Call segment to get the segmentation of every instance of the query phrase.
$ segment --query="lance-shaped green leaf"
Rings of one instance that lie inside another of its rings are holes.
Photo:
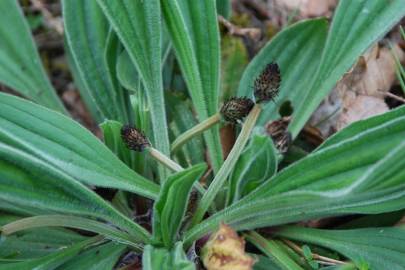
[[[150,113],[149,107],[146,96],[145,90],[143,86],[137,70],[130,58],[127,52],[124,49],[118,57],[116,63],[116,72],[119,83],[126,89],[134,93],[130,95],[130,102],[133,114],[134,115],[130,118],[134,120],[132,123],[139,129],[145,132],[149,138],[150,128]],[[131,155],[135,156],[134,160],[137,160],[132,164],[132,168],[137,172],[144,175],[145,168],[145,154],[132,152]]]
[[[115,243],[108,243],[103,245],[102,245],[91,248],[83,252],[59,267],[55,270],[75,270],[79,269],[94,270],[113,270],[115,265],[120,257],[126,249],[126,246]]]
[[[312,74],[310,83],[296,85],[300,90],[300,101],[298,105],[294,107],[294,111],[289,128],[294,137],[296,136],[324,97],[331,91],[333,87],[344,74],[356,61],[359,56],[376,41],[380,38],[405,16],[405,6],[403,0],[393,0],[389,1],[371,0],[367,1],[355,0],[342,0],[337,7],[323,52],[320,62],[313,63],[317,68],[317,72]],[[300,67],[307,69],[309,65]]]
[[[14,151],[18,151],[17,157],[22,154],[31,158],[39,159],[51,167],[62,171],[76,180],[87,184],[122,189],[133,192],[149,198],[156,198],[159,189],[157,185],[137,174],[119,160],[106,146],[87,130],[71,119],[40,106],[16,97],[5,94],[0,94],[0,142],[7,144]]]
[[[200,178],[206,169],[206,164],[200,164],[170,176],[164,183],[158,198],[155,203],[154,208],[153,227],[154,231],[154,235],[157,240],[161,240],[166,247],[171,248],[178,237],[179,230],[185,213],[193,184]]]
[[[91,245],[96,244],[103,240],[99,237],[94,237],[73,245],[58,252],[53,253],[42,257],[28,260],[20,261],[15,261],[11,260],[3,262],[0,262],[0,269],[5,270],[16,270],[14,269],[23,270],[30,270],[35,269],[42,270],[51,269],[55,269],[78,254],[87,247]]]
[[[354,123],[328,138],[323,144],[316,149],[317,152],[322,149],[333,145],[341,142],[357,135],[362,132],[372,129],[390,121],[400,117],[405,116],[405,106],[401,106],[386,113],[369,118],[365,120],[361,120]]]
[[[130,98],[129,96],[130,92],[123,88],[119,81],[118,76],[117,66],[119,57],[124,49],[119,39],[114,30],[110,26],[110,29],[107,38],[104,54],[104,58],[107,65],[107,69],[110,75],[116,94],[116,98],[119,108],[124,116],[124,120],[127,124],[132,122],[132,113],[130,103]]]
[[[368,168],[380,160],[393,149],[397,146],[402,143],[405,135],[405,107],[389,112],[385,116],[381,116],[387,121],[379,121],[378,125],[374,124],[378,118],[372,118],[360,123],[356,123],[344,129],[331,138],[332,141],[340,137],[343,139],[338,142],[329,144],[327,140],[325,146],[310,154],[305,158],[295,163],[279,173],[276,177],[269,181],[253,192],[252,196],[256,198],[263,198],[270,195],[295,190],[302,190],[321,191],[336,190],[350,185],[364,174]],[[370,123],[370,129],[357,129],[358,125],[369,125],[366,123]],[[344,134],[350,134],[350,137]]]
[[[172,94],[166,95],[167,107],[171,108],[169,112],[169,119],[171,120],[169,126],[174,139],[175,138],[193,127],[198,123],[196,119],[191,106],[189,100],[185,100]],[[185,167],[189,167],[195,164],[199,163],[204,162],[205,158],[204,142],[202,136],[195,136],[192,141],[187,142],[181,149],[175,153],[175,157],[179,160],[179,164]]]
[[[216,6],[219,14],[226,18],[230,18],[232,12],[232,8],[231,1],[229,0],[216,0]]]
[[[75,232],[60,228],[43,228],[28,230],[12,235],[6,236],[0,236],[0,259],[25,259],[36,258],[44,256],[57,251],[67,246],[77,243],[86,239],[86,237],[82,236]],[[0,212],[0,226],[2,226],[22,218],[18,216],[8,214]]]
[[[142,266],[144,270],[170,270],[174,269],[179,270],[195,270],[195,266],[194,263],[188,260],[186,254],[184,253],[183,246],[181,242],[177,242],[172,250],[168,250],[164,248],[160,248],[154,247],[150,245],[145,246],[142,258]]]
[[[238,37],[227,35],[222,38],[221,43],[221,91],[222,89],[221,95],[223,101],[227,100],[232,97],[237,95],[238,88],[240,80],[245,69],[249,62],[248,53],[243,41]],[[245,95],[249,93],[246,91]]]
[[[283,245],[280,241],[272,240],[268,240],[263,237],[259,234],[253,231],[246,234],[245,235],[248,241],[250,242],[270,258],[273,263],[276,264],[276,268],[292,270],[303,270],[303,268],[296,262],[294,260],[289,254],[287,249]]]
[[[371,228],[347,230],[325,230],[308,228],[294,227],[288,227],[275,232],[277,235],[300,241],[317,245],[337,251],[355,262],[365,262],[369,267],[369,269],[402,269],[405,262],[405,229],[400,227],[396,228]]]
[[[146,91],[141,88],[141,81],[136,67],[131,60],[130,56],[126,50],[123,50],[117,58],[116,67],[116,71],[118,79],[121,85],[127,89],[132,91],[136,93],[138,91]],[[167,59],[170,54],[171,48],[171,44],[167,33],[164,29],[162,32],[162,59],[161,64],[163,69],[165,65]]]
[[[24,218],[15,221],[2,226],[1,229],[3,235],[10,235],[22,231],[43,227],[62,227],[82,230],[92,232],[103,236],[108,239],[131,246],[136,250],[141,250],[141,242],[149,243],[148,232],[141,227],[120,217],[114,221],[115,224],[122,223],[122,221],[131,227],[135,227],[129,230],[125,229],[119,229],[115,226],[91,219],[77,216],[67,215],[57,215],[54,214],[50,215],[43,215]],[[105,219],[111,219],[111,217],[117,216],[115,210]],[[101,213],[94,213],[93,216],[99,215]],[[48,209],[50,208],[42,207],[44,209]],[[125,224],[121,225],[120,226],[125,227]],[[132,230],[131,233],[126,232]],[[68,212],[71,209],[67,209]]]
[[[107,0],[97,0],[126,50],[129,56],[136,68],[145,88],[150,108],[154,142],[154,146],[165,154],[169,155],[169,145],[168,132],[164,102],[161,67],[161,57],[162,53],[161,36],[161,32],[162,24],[160,16],[160,6],[158,0],[139,1],[125,0],[121,1]]]
[[[254,191],[233,205],[214,215],[189,231],[186,236],[186,242],[197,239],[215,228],[219,222],[225,222],[237,229],[248,229],[283,224],[302,220],[353,213],[381,213],[403,209],[405,200],[404,182],[405,172],[403,168],[405,164],[405,143],[403,139],[405,135],[405,117],[400,117],[387,123],[334,146],[312,154],[286,169],[270,181],[263,184]],[[333,157],[333,161],[328,159],[329,153]],[[375,150],[374,154],[368,148]]]
[[[266,257],[261,255],[259,255],[255,256],[255,257],[257,261],[256,262],[253,266],[253,270],[266,270],[270,269],[275,270],[284,270],[283,268],[276,264],[275,259]]]
[[[270,120],[280,118],[278,111],[284,102],[290,101],[294,110],[296,110],[302,100],[303,92],[303,86],[310,83],[317,67],[327,35],[327,22],[325,18],[302,21],[284,29],[275,36],[254,58],[249,64],[244,73],[240,82],[238,90],[238,95],[243,96],[253,97],[253,93],[252,88],[256,79],[266,65],[274,61],[279,65],[282,79],[280,90],[275,103],[270,102],[263,106],[263,110],[257,124],[262,126]]]
[[[89,94],[97,108],[104,118],[128,122],[125,108],[125,103],[122,98],[123,94],[121,89],[114,82],[114,78],[109,70],[108,59],[104,57],[109,45],[109,24],[101,10],[95,1],[68,0],[63,2],[63,15],[66,34],[67,45],[77,68],[78,74],[86,89],[80,89]]]
[[[76,180],[59,169],[50,165],[39,159],[11,146],[0,143],[0,201],[5,201],[23,208],[26,207],[39,209],[46,213],[53,214],[57,213],[72,214],[91,217],[98,218],[108,221],[128,232],[132,233],[135,237],[141,241],[148,242],[149,240],[147,231],[119,212],[95,193]],[[23,228],[30,228],[30,225]]]
[[[102,122],[104,119],[104,117],[100,111],[98,105],[92,97],[89,90],[86,86],[83,80],[85,80],[81,76],[77,65],[73,58],[70,46],[65,46],[65,53],[71,74],[75,85],[79,91],[81,97],[93,119],[98,123]],[[64,43],[67,44],[66,38]]]
[[[11,0],[0,1],[0,11],[2,15],[0,19],[0,34],[1,38],[0,47],[0,82],[12,88],[25,96],[42,105],[54,110],[66,113],[66,111],[49,81],[36,48],[27,23],[17,1]]]
[[[198,115],[200,121],[204,120],[218,111],[220,57],[219,34],[215,1],[204,1],[174,0],[172,1],[161,1],[162,9],[167,27],[170,34],[173,46],[190,94]],[[218,171],[222,163],[222,151],[220,143],[218,126],[204,133],[214,171]]]
[[[122,51],[120,55],[118,56],[116,68],[118,78],[121,85],[127,89],[132,91],[136,93],[136,92],[144,90],[141,87],[141,81],[138,73],[127,52],[126,51]]]
[[[255,134],[250,140],[244,151],[239,158],[230,177],[229,186],[229,203],[231,203],[238,200],[252,191],[265,181],[271,178],[277,170],[277,162],[276,151],[269,135]]]

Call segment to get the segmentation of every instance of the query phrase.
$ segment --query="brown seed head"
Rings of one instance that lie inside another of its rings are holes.
[[[262,102],[266,102],[270,100],[274,100],[274,98],[278,95],[279,89],[281,82],[281,76],[278,64],[274,62],[272,62],[265,67],[254,83],[254,93],[256,100],[258,103]]]
[[[290,117],[283,117],[283,118],[271,122],[267,124],[266,128],[268,133],[272,139],[275,146],[281,154],[285,154],[288,150],[288,149],[292,142],[292,138],[291,133],[287,131],[288,125],[291,119]]]
[[[241,120],[249,114],[254,105],[254,102],[250,99],[246,97],[233,97],[231,98],[225,102],[221,108],[220,112],[225,121],[227,121],[236,124],[238,120]]]
[[[129,149],[136,151],[142,152],[145,148],[150,146],[150,143],[147,138],[143,133],[143,132],[135,128],[128,125],[124,125],[121,129],[121,136],[123,140]]]

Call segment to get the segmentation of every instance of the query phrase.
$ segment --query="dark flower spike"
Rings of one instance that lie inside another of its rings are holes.
[[[224,120],[231,123],[235,124],[239,121],[240,121],[249,114],[254,105],[254,102],[250,99],[246,97],[233,97],[231,98],[225,102],[221,108],[220,112]]]
[[[277,63],[273,62],[265,67],[261,73],[254,82],[254,93],[257,103],[266,102],[270,100],[274,100],[274,98],[278,95],[279,89],[281,82],[281,76],[279,67]]]
[[[141,131],[134,127],[132,127],[128,125],[124,125],[121,129],[121,136],[123,140],[129,149],[136,151],[141,152],[146,148],[151,146],[149,141],[142,131]]]
[[[159,162],[173,171],[177,172],[185,170],[182,167],[165,155],[158,150],[152,147],[149,141],[143,132],[136,128],[128,125],[124,125],[121,129],[121,136],[123,140],[129,149],[140,152],[146,151],[150,156]]]

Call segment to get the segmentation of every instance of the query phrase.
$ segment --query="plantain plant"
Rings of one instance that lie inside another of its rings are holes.
[[[301,21],[282,30],[252,59],[241,76],[238,89],[231,89],[237,100],[255,99],[257,83],[270,63],[275,63],[281,73],[281,86],[268,102],[259,102],[266,98],[256,92],[256,105],[246,101],[250,108],[233,123],[239,130],[235,144],[225,161],[220,136],[220,126],[230,118],[217,116],[226,109],[238,108],[230,103],[221,109],[221,81],[231,69],[220,72],[221,64],[220,34],[217,8],[225,18],[230,14],[230,1],[216,0],[62,0],[66,50],[74,80],[86,105],[103,132],[102,141],[70,117],[48,79],[19,4],[16,0],[1,0],[0,8],[0,81],[31,101],[0,92],[0,269],[129,269],[141,261],[143,269],[197,269],[201,246],[223,223],[243,235],[249,243],[248,250],[256,263],[240,269],[383,269],[405,269],[405,229],[394,225],[405,214],[405,107],[401,106],[387,113],[354,123],[329,138],[315,149],[301,150],[297,138],[311,114],[363,52],[386,33],[405,16],[404,0],[340,0],[330,25],[325,17]],[[284,123],[282,142],[262,131],[267,122]],[[327,228],[319,229],[303,226],[303,221],[326,219],[330,222]],[[287,121],[281,109],[286,103],[293,108]],[[141,136],[135,130],[141,130],[142,147],[134,146],[133,140]],[[173,143],[185,133],[187,137],[173,149]],[[105,190],[112,196],[102,196],[100,190]]]

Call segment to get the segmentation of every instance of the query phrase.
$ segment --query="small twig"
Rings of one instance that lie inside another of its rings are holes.
[[[256,28],[242,28],[237,26],[233,24],[222,16],[220,14],[218,17],[218,21],[227,28],[228,31],[230,35],[232,35],[242,37],[248,36],[250,38],[254,40],[258,40],[260,37],[261,33],[260,29]]]
[[[403,103],[405,103],[405,99],[389,92],[383,92],[384,95],[394,99]],[[382,92],[381,90],[380,92]]]
[[[58,18],[53,17],[53,16],[50,12],[44,5],[44,3],[39,0],[31,0],[31,2],[34,8],[41,12],[45,19],[45,24],[46,22],[47,26],[53,29],[61,35],[63,35],[64,30],[62,21]]]
[[[312,252],[312,256],[315,260],[319,260],[321,263],[329,265],[344,264],[346,264],[346,262],[338,260],[333,259],[326,257],[313,253]],[[287,239],[282,239],[282,241],[288,245],[291,248],[302,255],[304,254],[302,249],[297,245],[291,241]]]

